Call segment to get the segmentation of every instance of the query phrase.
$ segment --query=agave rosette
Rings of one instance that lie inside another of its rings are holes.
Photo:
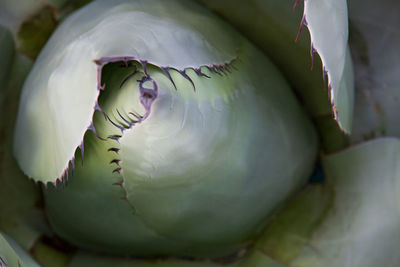
[[[153,254],[195,256],[216,256],[227,255],[248,244],[259,232],[269,214],[307,179],[314,162],[317,144],[313,128],[282,76],[269,60],[251,44],[226,24],[199,6],[181,1],[170,3],[158,1],[121,1],[117,2],[97,1],[72,15],[59,26],[40,54],[24,86],[18,118],[16,124],[14,151],[22,170],[30,177],[45,184],[64,182],[73,174],[64,190],[49,188],[44,191],[47,216],[54,230],[63,238],[80,247],[122,254]]]
[[[353,123],[353,67],[348,43],[348,16],[346,0],[305,0],[303,12],[298,11],[301,1],[243,1],[199,0],[204,7],[191,1],[97,0],[70,14],[75,9],[90,1],[48,1],[43,3],[27,0],[27,5],[21,6],[7,0],[0,4],[0,24],[10,30],[0,32],[2,58],[13,68],[0,68],[0,82],[10,75],[12,79],[1,96],[3,113],[19,114],[2,120],[1,129],[8,138],[1,147],[2,163],[9,174],[0,176],[2,199],[16,199],[12,205],[0,205],[3,216],[0,221],[0,265],[36,266],[35,260],[44,266],[218,266],[222,265],[237,266],[396,266],[400,260],[395,254],[398,242],[397,159],[399,141],[395,138],[377,140],[341,151],[352,143],[371,138],[369,130],[377,128],[373,105],[380,121],[391,121],[378,126],[380,135],[396,133],[395,118],[385,113],[392,108],[393,99],[386,100],[377,92],[378,82],[367,82],[359,77],[372,70],[365,62],[362,45],[354,36],[369,35],[361,12],[371,9],[372,3],[363,5],[356,1],[350,5],[350,31],[357,90],[372,90],[374,105],[356,91],[356,115]],[[18,110],[4,99],[18,99],[20,85],[25,78]],[[377,47],[372,46],[368,56],[380,66],[388,66],[376,58]],[[323,182],[304,186],[314,168],[313,179],[324,175]],[[378,72],[371,81],[393,81]],[[322,152],[315,172],[319,133]],[[143,260],[119,257],[127,255],[153,257]],[[393,21],[389,15],[383,20],[390,25]],[[305,26],[310,34],[299,34]],[[370,252],[376,242],[380,248]],[[379,210],[382,205],[389,208],[384,212]],[[45,41],[60,21],[52,36]],[[10,134],[15,125],[13,141]],[[388,193],[380,198],[381,190]],[[369,38],[368,44],[377,45]]]

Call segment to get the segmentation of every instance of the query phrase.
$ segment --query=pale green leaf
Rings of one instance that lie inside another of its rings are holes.
[[[0,266],[6,266],[15,267],[19,266],[24,267],[39,267],[39,266],[24,249],[23,249],[14,241],[10,238],[0,232]]]
[[[330,88],[330,99],[333,109],[335,117],[342,129],[347,132],[351,131],[353,112],[354,90],[351,57],[347,47],[348,37],[348,25],[347,0],[306,0],[304,3],[304,19],[311,37],[311,54],[315,50],[320,55],[324,69],[327,72],[328,82]]]
[[[303,20],[298,12],[292,13],[292,6],[297,1],[271,0],[232,1],[222,0],[199,0],[205,5],[238,28],[242,33],[264,50],[280,68],[289,80],[304,104],[313,117],[319,117],[333,113],[342,130],[349,132],[351,128],[353,109],[353,78],[350,54],[346,52],[348,31],[347,24],[347,8],[345,0],[313,0],[305,1]],[[303,22],[308,25],[311,41],[305,32],[300,36],[298,44],[294,42],[299,28],[303,28]],[[313,64],[310,60],[310,47],[312,55],[317,51],[322,61],[322,65],[316,53]],[[326,74],[325,71],[327,71],[329,85],[327,90],[322,78]],[[312,72],[309,68],[314,64]]]
[[[376,140],[333,154],[323,157],[322,161],[326,180],[324,185],[312,185],[292,201],[288,208],[283,211],[265,232],[263,238],[255,245],[273,258],[290,266],[297,267],[370,267],[383,266],[394,267],[399,265],[400,261],[398,250],[400,243],[400,201],[399,196],[400,186],[400,141],[395,138],[376,139]]]
[[[400,37],[400,19],[399,15],[400,11],[400,2],[388,0],[383,1],[361,0],[350,0],[349,5],[351,27],[350,36],[350,42],[355,62],[356,92],[355,114],[353,127],[354,131],[351,137],[352,142],[356,143],[360,142],[381,136],[393,136],[400,137],[400,119],[399,115],[400,99],[400,55],[399,51]]]
[[[236,57],[236,50],[240,49],[244,40],[236,35],[234,31],[198,7],[187,2],[178,2],[174,5],[158,1],[131,2],[121,1],[116,2],[98,1],[72,15],[58,28],[41,53],[25,83],[21,99],[15,135],[15,154],[23,171],[29,176],[43,182],[54,181],[64,175],[69,163],[73,158],[76,149],[82,143],[84,134],[91,124],[96,102],[99,94],[98,72],[102,68],[93,61],[106,57],[128,56],[162,66],[168,66],[182,70],[186,68],[225,63],[230,61]],[[177,9],[197,11],[196,15],[178,11]],[[173,29],[173,34],[168,33]]]

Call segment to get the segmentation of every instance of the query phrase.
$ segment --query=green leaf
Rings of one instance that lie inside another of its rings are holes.
[[[7,83],[9,73],[11,69],[12,62],[14,57],[14,44],[12,36],[10,32],[4,28],[0,26],[0,56],[2,60],[2,64],[0,66],[0,84],[2,85],[2,89],[0,91],[0,107],[3,107],[4,95],[5,91],[4,87]]]
[[[264,50],[285,74],[313,117],[318,117],[333,113],[341,129],[348,133],[351,129],[353,109],[353,79],[351,63],[351,59],[347,51],[347,8],[345,0],[336,1],[330,0],[313,0],[305,1],[303,21],[299,13],[293,14],[292,9],[293,1],[269,0],[265,1],[255,0],[250,1],[200,0],[204,4],[238,28],[242,33]],[[310,30],[311,40],[303,34],[298,43],[294,43],[300,22],[300,31],[304,23]],[[317,51],[322,61],[322,66],[317,57],[310,63],[310,45],[312,55]],[[329,90],[324,90],[325,84],[321,77],[325,76],[327,70]],[[310,71],[311,65],[314,65],[314,70]]]
[[[308,34],[302,34],[296,43],[294,41],[299,28],[299,24],[301,20],[301,14],[298,12],[294,13],[292,10],[292,5],[291,1],[286,1],[270,0],[266,1],[252,0],[248,1],[234,0],[229,1],[225,0],[200,0],[200,2],[233,25],[245,36],[253,42],[267,54],[279,68],[299,95],[307,110],[313,116],[318,116],[330,114],[331,109],[327,93],[324,89],[324,84],[322,78],[322,67],[319,61],[315,59],[313,72],[310,69],[311,65],[310,48],[310,40]]]
[[[12,155],[12,135],[18,107],[19,94],[24,80],[32,64],[30,60],[17,53],[13,53],[14,48],[10,33],[6,35],[8,38],[3,38],[0,47],[5,49],[1,50],[4,65],[3,87],[0,91],[2,98],[1,108],[0,135],[2,139],[0,147],[0,230],[10,236],[15,240],[25,249],[30,249],[42,233],[49,233],[43,212],[40,208],[41,197],[39,188],[22,173]]]
[[[327,180],[324,185],[312,185],[295,199],[267,229],[263,238],[255,245],[273,258],[290,266],[303,267],[313,266],[330,267],[342,266],[347,267],[353,267],[398,266],[400,259],[398,248],[400,244],[399,188],[400,180],[399,164],[400,156],[400,141],[395,138],[376,139],[376,140],[333,154],[323,157],[322,163]]]
[[[28,18],[32,16],[36,13],[43,7],[43,3],[39,1],[31,0],[18,1],[8,0],[4,0],[0,2],[0,25],[5,28],[9,30],[12,34],[16,35],[17,32],[21,24]]]
[[[336,120],[338,121],[340,127],[346,132],[350,132],[352,124],[354,95],[353,86],[353,73],[351,62],[351,57],[347,47],[348,37],[348,25],[347,0],[306,0],[304,3],[304,19],[311,36],[311,53],[315,50],[320,55],[324,69],[327,73],[330,94],[330,98]]]
[[[311,166],[310,161],[300,163],[300,154],[309,155],[310,150],[301,144],[312,136],[301,134],[303,130],[296,131],[296,137],[289,133],[295,133],[292,129],[303,129],[294,117],[288,118],[286,114],[293,116],[297,111],[288,108],[290,96],[276,93],[268,88],[277,87],[282,91],[286,89],[264,62],[262,54],[249,49],[239,54],[241,61],[234,64],[238,71],[225,77],[206,72],[212,79],[205,79],[188,71],[197,89],[188,91],[177,84],[184,84],[185,79],[177,75],[173,76],[178,88],[177,93],[171,85],[169,92],[164,92],[154,107],[151,116],[144,122],[125,132],[121,138],[119,158],[128,200],[135,208],[145,223],[157,232],[167,237],[202,244],[224,244],[228,247],[238,240],[247,240],[257,235],[250,230],[255,228],[306,178],[300,170],[305,166]],[[163,82],[159,76],[152,75],[160,86],[166,88],[168,84],[168,79]],[[297,162],[290,168],[281,169],[284,162]],[[248,209],[254,203],[259,206]],[[272,87],[263,87],[266,83]],[[282,183],[273,183],[279,179]],[[280,129],[273,128],[280,124]],[[227,218],[231,223],[226,224]],[[271,144],[268,140],[275,140]]]
[[[312,185],[307,187],[304,191],[290,200],[287,206],[277,216],[266,229],[262,236],[256,243],[255,248],[274,259],[282,263],[289,265],[301,252],[304,246],[306,246],[314,230],[318,228],[327,211],[331,207],[332,197],[332,193],[330,189],[325,187]]]
[[[70,261],[74,254],[73,253],[74,251],[70,249],[65,251],[65,249],[60,251],[60,248],[55,248],[53,244],[46,243],[45,239],[42,239],[37,242],[33,248],[29,250],[30,253],[35,259],[42,267],[51,267],[55,266],[60,267],[67,267]]]
[[[216,18],[205,15],[201,8],[188,3],[172,5],[162,2],[116,2],[98,1],[70,16],[57,30],[47,44],[34,66],[25,83],[21,100],[15,135],[15,154],[23,171],[30,177],[43,182],[53,182],[65,174],[77,148],[82,143],[84,134],[91,125],[101,86],[98,82],[100,70],[107,61],[97,65],[94,61],[106,57],[115,57],[124,56],[148,61],[159,66],[167,66],[182,70],[188,67],[197,67],[205,65],[221,64],[230,61],[236,57],[236,49],[240,49],[243,38],[236,39],[233,30],[218,22]],[[172,10],[173,5],[177,8],[198,10],[198,15],[193,17],[185,13]],[[166,34],[173,28],[175,34]],[[147,29],[151,24],[151,32]],[[189,42],[197,45],[187,45]],[[218,34],[224,31],[224,35]]]
[[[350,24],[351,28],[350,42],[353,54],[355,65],[356,89],[356,99],[354,123],[353,127],[354,131],[350,138],[353,143],[357,143],[381,136],[391,136],[400,137],[400,120],[398,114],[400,99],[400,78],[399,74],[400,70],[400,56],[398,51],[400,40],[400,32],[397,30],[400,26],[400,20],[398,15],[400,11],[400,2],[387,0],[378,2],[369,0],[349,0]]]
[[[58,9],[62,7],[68,0],[45,0],[41,1],[31,0],[21,0],[17,1],[11,0],[2,0],[0,3],[0,25],[6,28],[15,36],[16,36],[22,24],[30,20],[30,18],[34,17],[40,14],[41,10],[49,9],[53,11],[53,13],[57,13]],[[42,24],[43,28],[44,27],[48,26]]]
[[[3,265],[12,267],[15,266],[38,267],[41,266],[37,264],[25,250],[20,247],[17,243],[10,238],[0,232],[0,266],[4,266]]]
[[[220,264],[216,262],[207,261],[207,260],[202,261],[198,261],[179,259],[151,259],[138,259],[126,258],[110,257],[82,252],[78,252],[71,261],[68,267],[85,267],[89,266],[104,267],[112,266],[117,267],[129,267],[133,266],[138,267],[153,267],[151,266],[160,267],[220,267],[224,266],[229,267],[234,267],[238,264]]]
[[[250,255],[245,258],[239,266],[242,267],[284,267],[286,266],[274,260],[266,254],[259,250],[255,249],[254,250]]]
[[[45,6],[41,9],[35,14],[22,23],[20,27],[16,36],[17,50],[21,53],[30,58],[36,58],[46,42],[55,28],[57,24],[55,17],[55,10],[50,7]]]

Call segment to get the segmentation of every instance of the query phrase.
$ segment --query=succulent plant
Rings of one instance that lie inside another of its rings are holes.
[[[239,1],[129,0],[107,1],[50,0],[43,2],[27,0],[23,6],[9,0],[0,3],[0,52],[4,63],[0,69],[0,80],[5,85],[0,95],[2,113],[1,128],[3,139],[0,152],[0,266],[221,266],[397,266],[400,261],[397,252],[400,241],[397,159],[399,151],[396,115],[391,114],[396,106],[396,50],[389,40],[397,22],[396,11],[400,5],[385,0],[379,8],[373,1],[318,0],[292,1],[264,0]],[[387,40],[379,42],[371,37],[371,30],[385,33]],[[390,57],[381,60],[380,47],[384,47]],[[308,28],[309,36],[300,30]]]

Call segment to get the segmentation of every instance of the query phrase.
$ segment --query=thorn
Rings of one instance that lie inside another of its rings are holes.
[[[142,116],[135,114],[132,112],[127,113],[130,114],[135,117],[138,121],[138,122],[142,120],[144,118]]]
[[[120,65],[121,68],[128,68],[134,65],[132,63],[131,61],[132,60],[125,57],[123,59],[124,64]]]
[[[239,70],[233,65],[233,61],[229,62],[226,64],[229,65],[232,69],[237,70]]]
[[[190,80],[188,81],[192,84],[194,91],[196,90],[193,80],[186,74],[186,70],[185,69],[181,71],[178,72],[182,75],[182,76],[188,80]]]
[[[119,88],[123,88],[121,87],[132,77],[136,74],[140,72],[139,71],[135,69],[135,71],[127,76],[121,83]]]
[[[223,75],[215,68],[215,65],[211,65],[206,67],[210,68],[208,69],[211,71],[221,76]]]
[[[113,173],[117,172],[119,175],[121,172],[121,168],[117,168],[113,170]]]
[[[295,12],[295,10],[298,4],[300,4],[301,1],[304,1],[302,0],[296,0],[296,1],[293,6],[293,12]]]
[[[94,109],[102,113],[105,117],[106,119],[105,113],[98,103],[97,99],[95,105]]]
[[[95,134],[95,136],[101,140],[105,141],[105,139],[99,136],[94,126],[93,120],[87,129],[90,130]]]
[[[61,185],[63,186],[63,181],[65,174],[65,169],[63,173],[59,178],[56,179],[59,180]]]
[[[82,166],[84,162],[84,148],[83,139],[81,143],[79,146],[81,152],[81,156]]]
[[[218,69],[218,71],[224,75],[227,75],[223,67],[223,65],[215,65],[216,69]]]
[[[120,142],[119,141],[119,139],[123,136],[117,135],[112,135],[107,138],[113,140]]]
[[[312,60],[311,63],[311,70],[313,70],[314,62],[314,53],[316,52],[316,48],[315,50],[313,43],[311,43],[311,50],[310,48],[311,60]]]
[[[211,78],[211,77],[205,74],[201,71],[201,67],[197,68],[194,68],[194,70],[196,73],[198,75],[202,77]]]
[[[221,65],[223,66],[221,67],[229,73],[232,73],[230,69],[229,69],[227,64],[223,64],[225,65]]]
[[[302,31],[303,26],[307,26],[308,24],[306,20],[306,18],[305,14],[304,14],[301,20],[299,29],[296,37],[295,42],[297,42],[300,35]]]
[[[108,151],[110,152],[114,152],[118,154],[120,150],[121,149],[115,148],[109,148]]]
[[[70,160],[71,166],[71,172],[73,175],[75,167],[75,161],[74,163],[75,159],[74,157]]]
[[[120,129],[122,133],[124,132],[125,128],[113,122],[108,115],[106,115],[107,119],[116,127]]]
[[[120,161],[122,161],[118,159],[114,159],[110,161],[110,164],[114,164],[113,163],[119,166],[120,166]]]
[[[176,90],[177,90],[177,88],[174,81],[173,80],[169,72],[169,69],[171,68],[167,67],[161,67],[161,68],[164,72],[173,85]]]
[[[104,91],[103,90],[105,89],[106,85],[105,83],[102,85],[98,85],[98,90]]]
[[[123,185],[123,182],[115,182],[117,183],[113,183],[112,185],[116,185],[121,187],[122,189]]]
[[[65,185],[67,185],[69,176],[69,170],[67,170],[65,176]]]
[[[116,110],[118,114],[124,122],[128,124],[129,128],[130,128],[135,124],[125,119],[121,114],[117,108]]]
[[[326,81],[326,77],[328,73],[328,71],[327,71],[325,66],[323,66],[323,80],[324,84]]]
[[[148,76],[146,66],[147,68],[147,61],[145,60],[141,60],[139,61],[142,66],[144,72],[146,76]]]

